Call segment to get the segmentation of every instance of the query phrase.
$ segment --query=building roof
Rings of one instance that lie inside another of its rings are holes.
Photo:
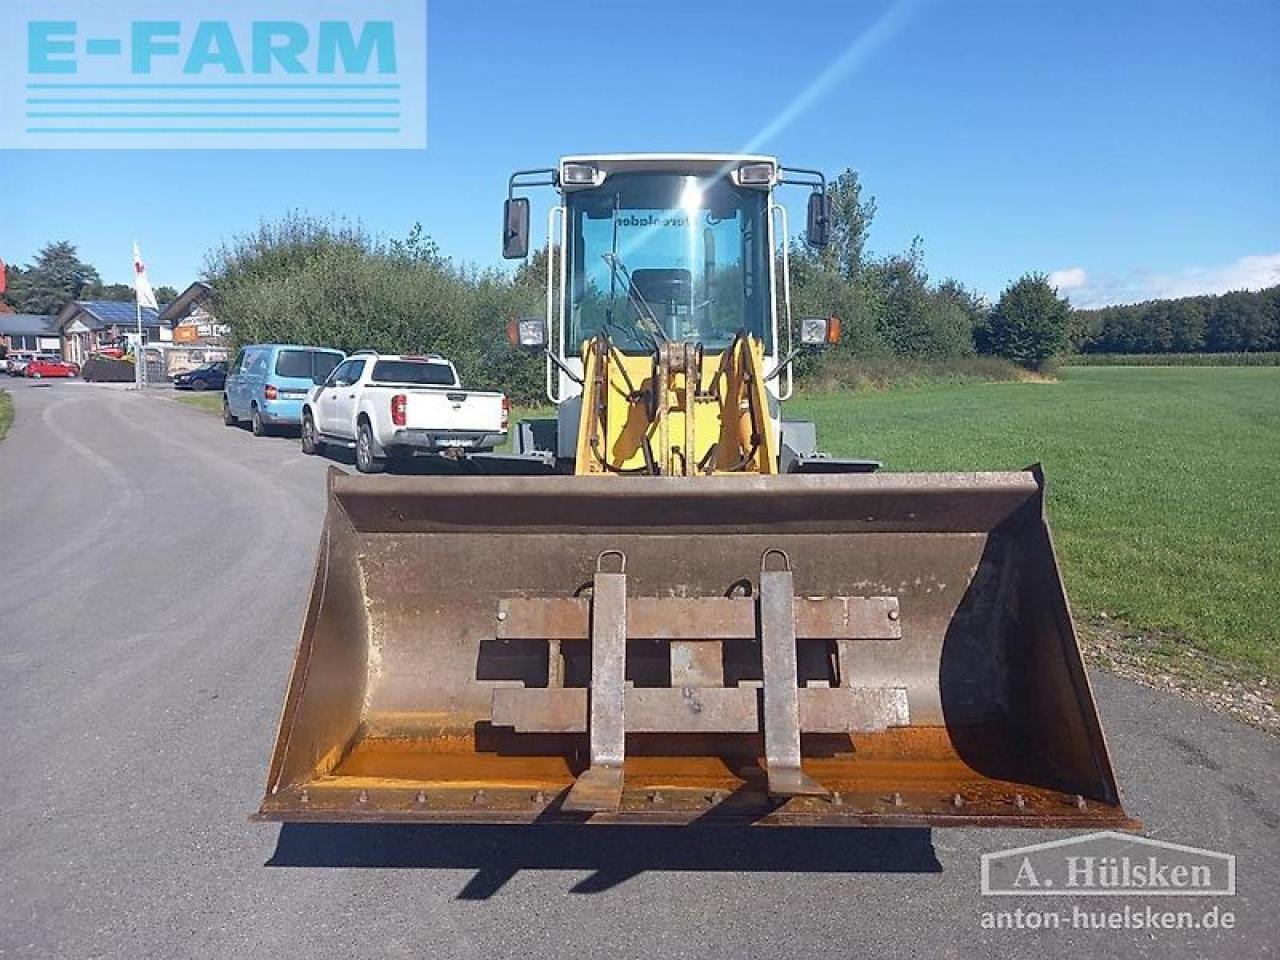
[[[115,325],[125,329],[136,325],[137,319],[135,303],[128,301],[97,301],[74,301],[66,305],[56,318],[56,329],[61,330],[76,319],[92,330],[101,330]],[[142,322],[145,327],[161,327],[158,311],[148,307],[142,307]]]
[[[214,293],[210,286],[197,280],[161,311],[159,318],[162,323],[177,324],[186,318],[194,308],[209,298]]]
[[[0,335],[10,336],[19,335],[52,335],[57,333],[57,328],[54,323],[55,317],[43,315],[21,314],[0,314]]]

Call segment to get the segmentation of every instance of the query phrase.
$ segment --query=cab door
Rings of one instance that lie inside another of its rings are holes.
[[[335,420],[334,424],[337,435],[353,439],[355,435],[354,423],[356,411],[357,386],[362,378],[366,361],[353,359],[344,362],[341,366],[347,368],[339,384],[335,385],[333,406]]]
[[[339,397],[349,389],[348,374],[352,361],[345,361],[334,368],[318,393],[314,406],[316,422],[320,432],[332,436],[345,437],[347,432],[340,418]]]
[[[229,370],[224,385],[224,391],[227,405],[233,416],[242,418],[247,416],[247,405],[244,394],[244,377],[247,349],[241,349]]]

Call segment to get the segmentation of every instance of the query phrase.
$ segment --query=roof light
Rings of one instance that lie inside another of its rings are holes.
[[[596,184],[599,172],[594,165],[579,163],[564,163],[561,169],[561,181],[563,185],[574,186],[591,186]]]
[[[743,185],[768,185],[772,183],[774,178],[774,166],[770,163],[759,162],[743,164],[738,168],[738,182]]]

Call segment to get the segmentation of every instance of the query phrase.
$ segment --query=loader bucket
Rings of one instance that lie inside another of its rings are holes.
[[[972,825],[1129,828],[1080,654],[1043,510],[1043,477],[1036,469],[1007,473],[750,476],[694,479],[606,477],[353,477],[331,471],[328,507],[310,600],[258,819],[291,821],[612,822],[746,822],[782,825]]]

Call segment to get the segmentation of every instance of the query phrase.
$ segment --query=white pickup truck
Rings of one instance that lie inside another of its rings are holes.
[[[503,393],[462,390],[454,364],[438,355],[413,356],[385,355],[359,350],[334,368],[326,381],[310,390],[303,404],[301,427],[303,452],[314,455],[326,444],[355,448],[357,469],[363,473],[382,472],[387,461],[426,453],[455,458],[469,453],[489,451],[503,442],[508,432],[509,404]]]

